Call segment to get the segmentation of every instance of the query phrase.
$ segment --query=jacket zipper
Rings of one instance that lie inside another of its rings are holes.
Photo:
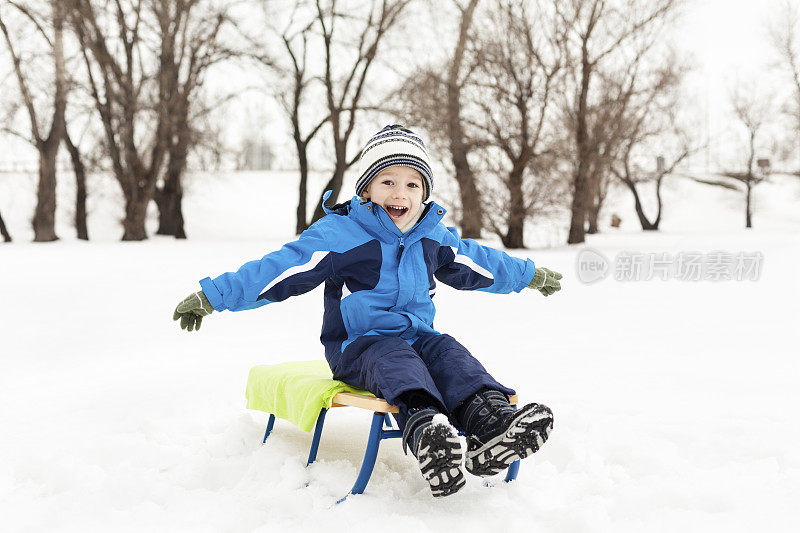
[[[404,240],[405,234],[399,236],[399,245],[398,252],[396,257],[399,262],[401,257],[404,250]],[[387,228],[379,216],[377,211],[373,212],[381,225],[389,232],[394,233],[394,231]]]
[[[401,258],[402,254],[404,250],[404,238],[407,234],[404,234],[399,237],[399,246],[397,256],[396,255],[398,262]],[[428,205],[423,213],[423,214],[412,229],[409,232],[413,231],[422,221],[425,217],[430,208]],[[394,233],[393,230],[389,230],[383,222],[380,217],[377,211],[373,211],[380,224],[388,231]]]

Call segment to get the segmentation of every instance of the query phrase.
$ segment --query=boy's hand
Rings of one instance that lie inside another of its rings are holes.
[[[539,290],[544,296],[548,296],[560,290],[561,290],[560,279],[562,278],[562,274],[543,267],[537,267],[532,282],[527,286],[530,288]]]
[[[188,331],[199,330],[204,316],[211,314],[214,310],[208,299],[201,290],[190,295],[180,302],[176,308],[173,315],[173,320],[180,320],[180,324],[181,328]]]

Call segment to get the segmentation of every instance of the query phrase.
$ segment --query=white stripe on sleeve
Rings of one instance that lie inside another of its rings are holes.
[[[459,263],[464,265],[479,274],[489,279],[494,279],[492,273],[480,266],[471,259],[468,255],[458,254],[458,248],[450,246],[455,256],[453,262]]]
[[[294,266],[286,270],[274,279],[263,289],[262,293],[266,292],[274,286],[285,279],[296,274],[313,270],[331,251],[315,251],[312,255],[309,261],[301,265]]]

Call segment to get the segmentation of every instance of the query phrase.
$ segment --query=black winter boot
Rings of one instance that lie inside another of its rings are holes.
[[[402,437],[404,451],[409,448],[418,461],[423,477],[428,481],[434,497],[448,496],[460,490],[466,483],[461,467],[463,452],[457,431],[449,422],[446,416],[430,408],[415,408],[408,411],[409,416]]]
[[[492,476],[505,469],[516,460],[525,458],[538,450],[547,439],[553,427],[553,416],[551,410],[546,406],[534,403],[528,404],[515,411],[501,391],[483,390],[469,398],[455,410],[456,417],[466,433],[468,446],[465,463],[467,471],[474,475],[484,477]]]

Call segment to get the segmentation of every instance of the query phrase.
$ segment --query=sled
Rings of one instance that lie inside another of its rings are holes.
[[[354,407],[373,412],[372,420],[365,453],[357,478],[351,490],[336,503],[341,503],[350,495],[363,493],[371,477],[381,440],[403,437],[401,431],[395,427],[390,414],[399,412],[398,407],[390,404],[383,399],[364,391],[341,391],[321,400],[323,405],[316,418],[310,450],[306,466],[309,466],[315,462],[327,411],[332,408],[343,407]],[[307,400],[309,396],[307,389],[294,394],[292,383],[286,380],[286,376],[294,374],[293,362],[280,365],[260,366],[252,368],[248,381],[248,407],[268,412],[269,416],[262,444],[265,444],[274,427],[276,416],[265,403],[255,402],[256,390],[262,392],[273,384],[281,388],[280,392],[282,407],[286,408],[287,398],[301,397]],[[296,363],[305,367],[297,368],[298,372],[313,372],[313,375],[297,375],[298,378],[311,378],[315,381],[330,379],[331,385],[324,390],[329,390],[340,383],[325,375],[330,376],[330,371],[325,362],[321,361],[319,366],[309,366],[312,362]],[[510,482],[517,478],[519,467],[519,459],[508,466],[505,482]],[[267,382],[280,370],[282,378],[271,383]],[[516,406],[518,397],[514,395],[510,397],[511,405]],[[346,388],[354,388],[341,384]]]

